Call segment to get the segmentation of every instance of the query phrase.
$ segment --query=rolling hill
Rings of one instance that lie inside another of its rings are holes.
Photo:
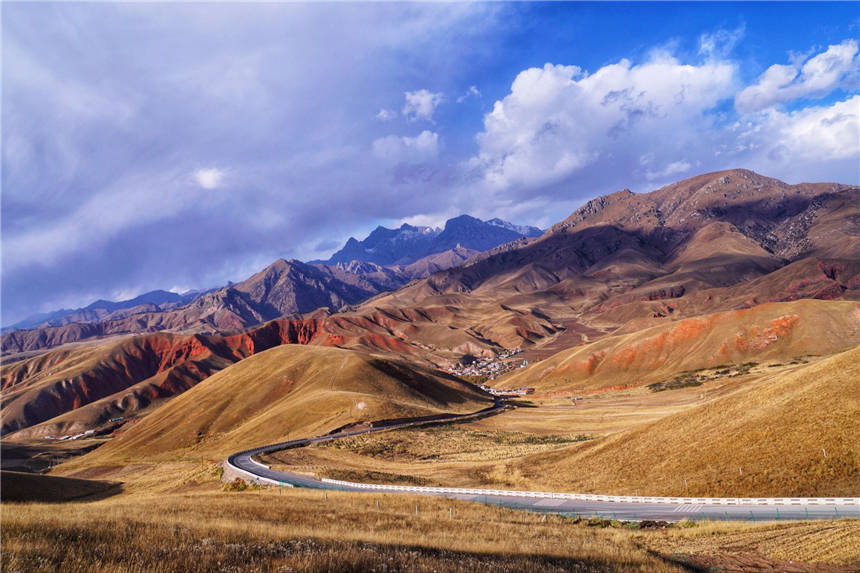
[[[860,356],[859,347],[788,372],[766,376],[729,394],[684,411],[599,440],[588,441],[569,449],[525,458],[508,468],[532,479],[547,481],[547,476],[563,477],[565,485],[573,490],[631,495],[638,490],[641,495],[756,497],[856,496],[860,469]]]
[[[159,333],[110,339],[102,343],[60,348],[4,366],[0,374],[3,396],[3,435],[18,438],[67,435],[100,428],[111,429],[110,418],[134,416],[155,402],[174,397],[216,372],[259,352],[285,344],[335,346],[411,357],[421,363],[422,348],[407,343],[393,333],[394,318],[381,313],[361,320],[344,317],[275,320],[246,332],[229,335],[183,335]]]
[[[467,413],[493,404],[489,396],[461,381],[406,364],[348,350],[310,346],[285,345],[262,352],[221,371],[160,408],[107,444],[81,460],[89,464],[102,460],[167,458],[181,452],[186,457],[224,456],[238,449],[284,440],[289,435],[318,435],[353,422],[428,415],[447,412]]]
[[[597,341],[561,351],[499,380],[498,384],[505,387],[533,386],[542,391],[553,391],[616,385],[621,384],[638,386],[661,381],[682,372],[755,361],[788,360],[810,355],[825,355],[850,349],[860,344],[860,304],[850,301],[805,300],[791,302],[762,304],[751,308],[689,318],[623,334],[604,337]]]

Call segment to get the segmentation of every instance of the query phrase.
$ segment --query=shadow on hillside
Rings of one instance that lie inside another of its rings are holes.
[[[0,471],[0,501],[5,502],[40,502],[47,503],[78,502],[88,502],[101,500],[123,492],[123,483],[80,479],[6,471]]]

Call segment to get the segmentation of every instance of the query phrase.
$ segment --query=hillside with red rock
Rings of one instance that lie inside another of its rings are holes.
[[[106,344],[58,349],[4,366],[0,380],[3,396],[3,435],[17,432],[17,438],[70,434],[105,425],[113,418],[134,415],[157,401],[178,395],[214,373],[249,356],[277,346],[292,344],[351,348],[396,354],[402,356],[416,355],[421,351],[390,332],[390,327],[396,320],[380,314],[358,322],[325,319],[275,320],[253,330],[229,336],[213,335],[182,335],[159,333],[121,338]]]
[[[332,265],[309,265],[296,260],[287,261],[280,259],[258,273],[239,283],[197,295],[183,297],[186,303],[176,302],[165,304],[142,303],[131,305],[101,301],[30,328],[10,331],[0,337],[0,347],[5,355],[34,351],[77,342],[119,335],[165,331],[177,333],[223,333],[241,330],[277,318],[315,312],[320,309],[335,310],[363,301],[382,292],[395,290],[408,282],[463,263],[478,252],[458,246],[452,249],[425,257],[405,266],[382,266],[372,262],[354,261]],[[118,308],[103,309],[112,305]]]

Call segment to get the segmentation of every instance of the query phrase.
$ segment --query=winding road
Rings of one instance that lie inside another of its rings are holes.
[[[381,422],[368,428],[348,430],[321,436],[277,443],[235,453],[228,457],[225,468],[225,479],[239,478],[258,484],[342,491],[400,493],[435,496],[482,503],[507,508],[629,521],[654,520],[677,521],[686,518],[690,520],[732,520],[755,521],[825,519],[860,516],[860,498],[694,498],[619,496],[462,488],[424,487],[358,483],[316,478],[275,470],[255,460],[254,456],[372,432],[469,421],[497,414],[510,407],[502,400],[497,400],[493,406],[471,414],[457,415],[449,414],[405,421]]]

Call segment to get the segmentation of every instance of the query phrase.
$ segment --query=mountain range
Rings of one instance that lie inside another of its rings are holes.
[[[485,222],[465,214],[448,220],[443,229],[405,224],[395,230],[379,226],[365,239],[360,241],[351,237],[342,249],[334,253],[325,263],[332,264],[356,260],[376,263],[382,265],[407,265],[427,256],[459,248],[477,251],[483,251],[523,237],[536,237],[543,233],[537,227],[515,225],[497,218]]]
[[[509,380],[551,392],[561,388],[595,388],[621,378],[644,384],[681,368],[689,370],[771,358],[782,359],[839,352],[860,343],[860,188],[836,183],[788,184],[744,169],[699,175],[642,195],[625,190],[593,199],[538,237],[523,237],[476,252],[463,248],[461,226],[472,218],[456,218],[445,225],[460,245],[404,266],[352,261],[329,265],[280,260],[242,282],[201,295],[183,306],[87,324],[73,324],[7,333],[3,338],[4,353],[22,353],[4,368],[2,382],[5,396],[20,395],[20,411],[4,411],[5,430],[34,435],[100,423],[114,416],[132,413],[157,397],[170,398],[221,369],[258,352],[287,343],[362,350],[435,369],[455,368],[467,355],[489,359],[516,347],[531,364]],[[45,351],[61,344],[118,334],[134,335]]]
[[[24,329],[37,327],[58,326],[73,323],[86,323],[119,318],[126,316],[143,312],[162,311],[189,303],[204,293],[199,291],[191,291],[180,294],[169,291],[159,290],[154,290],[130,299],[119,301],[111,301],[100,299],[84,307],[75,309],[60,309],[52,312],[35,314],[5,328],[4,330]]]

